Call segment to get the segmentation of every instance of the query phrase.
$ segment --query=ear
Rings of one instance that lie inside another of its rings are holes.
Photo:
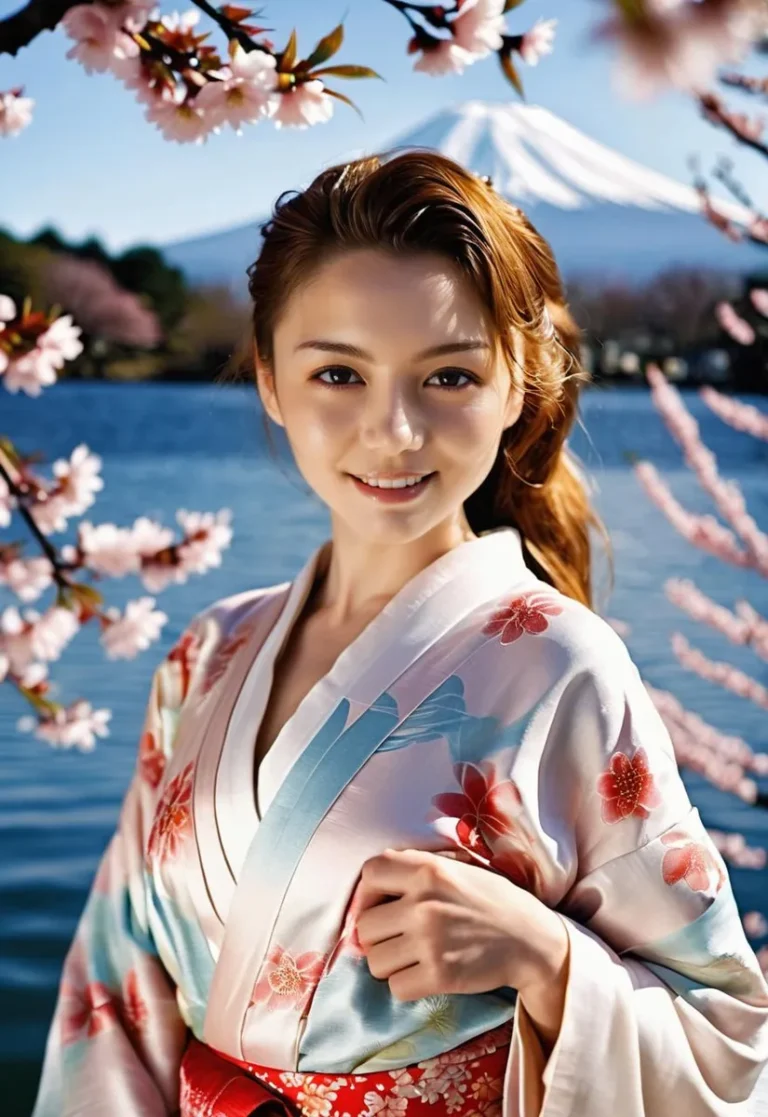
[[[258,393],[263,406],[267,414],[274,422],[283,427],[285,426],[277,397],[275,382],[274,367],[262,361],[257,354],[254,345],[253,356],[255,377]]]

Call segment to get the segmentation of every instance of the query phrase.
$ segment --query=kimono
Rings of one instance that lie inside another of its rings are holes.
[[[680,778],[670,740],[623,642],[603,619],[542,582],[526,566],[519,532],[505,527],[462,543],[417,574],[385,606],[302,700],[260,765],[254,794],[254,742],[270,691],[273,667],[330,546],[318,547],[292,582],[226,597],[198,614],[155,672],[133,778],[64,966],[34,1117],[236,1116],[258,1111],[265,1098],[284,1097],[284,1112],[313,1117],[415,1117],[419,1111],[489,1117],[731,1117],[752,1111],[746,1103],[768,1058],[768,987],[743,930],[727,870]],[[364,861],[388,849],[450,850],[466,848],[484,870],[499,872],[558,912],[567,930],[571,955],[560,1035],[547,1054],[515,988],[398,1002],[370,971],[355,932],[355,902]]]

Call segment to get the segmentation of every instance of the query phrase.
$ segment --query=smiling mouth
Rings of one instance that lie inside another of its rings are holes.
[[[409,502],[414,500],[429,487],[431,481],[437,474],[437,470],[429,473],[406,478],[382,480],[378,483],[371,483],[354,474],[348,474],[358,491],[381,504],[397,504]]]

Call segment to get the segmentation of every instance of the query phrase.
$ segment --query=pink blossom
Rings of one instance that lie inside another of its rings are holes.
[[[147,108],[145,115],[147,120],[156,125],[166,139],[180,143],[193,142],[198,144],[203,143],[216,126],[213,118],[199,107],[197,98],[188,98],[185,90],[179,87],[166,99],[154,98]]]
[[[304,129],[309,126],[329,121],[333,113],[333,100],[326,92],[322,81],[315,79],[307,82],[302,82],[290,90],[279,93],[279,100],[272,117],[276,128],[289,127]]]
[[[61,707],[57,709],[54,715],[37,719],[31,716],[22,717],[17,724],[20,731],[33,732],[37,738],[48,742],[51,746],[65,748],[76,747],[83,751],[91,751],[95,746],[95,736],[104,737],[109,735],[107,724],[112,716],[108,709],[93,710],[89,702],[79,700],[67,708]]]
[[[746,346],[753,344],[756,337],[754,329],[747,321],[740,317],[733,307],[728,302],[719,302],[715,309],[715,315],[722,329],[734,340],[739,344]]]
[[[433,45],[423,47],[421,55],[414,64],[413,70],[436,76],[452,73],[461,74],[467,66],[472,64],[475,59],[470,53],[462,48],[452,39],[434,40]]]
[[[7,390],[13,394],[21,391],[31,397],[37,397],[41,394],[42,388],[53,384],[56,380],[56,374],[50,363],[39,349],[36,348],[23,356],[11,359],[7,364],[3,376],[3,382]]]
[[[85,444],[80,444],[72,453],[69,461],[58,459],[52,467],[57,480],[55,488],[42,499],[40,498],[31,506],[30,510],[40,530],[47,534],[66,529],[68,517],[82,514],[95,500],[94,494],[103,488],[103,481],[98,474],[101,467],[101,459],[96,455],[92,455]]]
[[[764,709],[768,709],[768,688],[729,663],[710,660],[699,651],[691,646],[680,633],[674,633],[671,640],[672,648],[681,665],[707,681],[715,683],[741,697],[745,697]]]
[[[34,601],[52,583],[53,575],[53,568],[47,556],[27,557],[16,556],[5,562],[0,561],[0,582],[8,585],[12,592],[24,602]]]
[[[451,31],[456,44],[476,58],[482,57],[493,51],[500,49],[503,44],[504,18],[504,0],[463,0],[458,15],[451,21]]]
[[[768,317],[768,290],[763,288],[753,288],[750,293],[750,300],[757,311],[763,316]]]
[[[10,524],[11,516],[11,511],[15,504],[15,500],[11,495],[9,488],[4,478],[0,477],[0,527],[5,527]]]
[[[23,97],[14,91],[8,91],[0,94],[0,136],[13,136],[18,134],[28,126],[32,119],[32,110],[35,104],[33,99]]]
[[[545,20],[539,19],[530,30],[523,35],[519,50],[521,58],[527,65],[535,66],[542,57],[552,53],[558,19]]]
[[[219,81],[211,80],[198,92],[195,102],[216,125],[227,123],[239,132],[242,124],[256,121],[263,117],[272,115],[277,110],[279,98],[275,91],[276,58],[272,55],[258,50],[247,52],[236,42],[232,48],[230,65],[223,70],[224,80]]]
[[[86,565],[95,572],[112,577],[121,577],[127,574],[139,572],[140,564],[140,557],[137,551],[132,530],[128,529],[121,529],[110,523],[95,525],[83,520],[78,527],[78,543]]]
[[[73,612],[69,609],[52,606],[42,615],[32,610],[26,610],[23,619],[16,606],[8,606],[0,616],[0,645],[10,662],[10,668],[15,674],[21,675],[35,659],[47,661],[58,659],[63,649],[79,629],[79,621]]]
[[[200,12],[196,9],[191,9],[184,13],[173,12],[166,15],[162,16],[160,21],[165,28],[169,31],[182,34],[185,32],[190,31],[198,24],[200,17]]]
[[[111,622],[102,634],[101,641],[109,659],[124,658],[134,658],[140,650],[146,650],[158,637],[163,626],[169,618],[163,611],[155,610],[155,597],[144,597],[127,603],[123,617],[116,608],[109,609],[106,614]]]
[[[4,652],[0,651],[0,682],[4,681],[10,669],[10,661],[8,657]]]
[[[768,414],[754,406],[726,396],[710,387],[706,387],[701,389],[699,394],[710,409],[724,421],[736,429],[748,433],[754,437],[768,441]]]
[[[16,306],[13,300],[8,295],[0,294],[0,323],[6,323],[13,320],[17,314]]]
[[[230,509],[223,509],[216,513],[204,513],[181,510],[177,513],[177,520],[185,534],[185,541],[179,546],[179,555],[184,571],[202,573],[221,564],[221,553],[231,542],[233,533],[230,525],[231,513]]]
[[[80,62],[88,73],[110,71],[115,58],[121,59],[138,56],[139,48],[133,39],[121,29],[123,6],[111,7],[96,2],[78,5],[70,9],[60,22],[75,44],[67,53],[67,58],[73,58]]]
[[[762,913],[755,911],[751,911],[743,916],[742,922],[745,930],[749,937],[754,939],[758,939],[768,935],[768,923]]]

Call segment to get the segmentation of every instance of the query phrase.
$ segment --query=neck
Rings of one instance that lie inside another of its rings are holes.
[[[415,576],[443,555],[457,546],[476,537],[469,527],[462,509],[458,516],[416,540],[406,543],[384,544],[354,535],[343,525],[335,525],[332,536],[319,555],[310,608],[312,613],[323,613],[326,621],[331,627],[341,627],[355,623],[377,612]]]

